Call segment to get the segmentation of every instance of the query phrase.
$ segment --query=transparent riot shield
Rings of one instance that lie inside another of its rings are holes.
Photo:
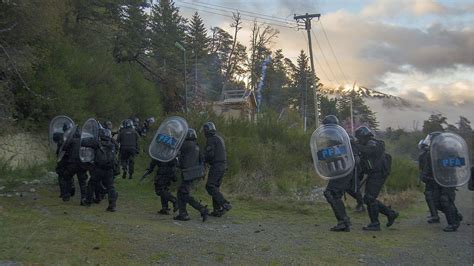
[[[93,141],[98,141],[99,137],[99,123],[93,118],[89,118],[84,124],[82,128],[81,135],[81,146],[79,156],[80,160],[85,163],[92,163],[94,159],[95,154],[93,149],[92,148],[83,146],[83,143],[85,143]]]
[[[443,187],[456,187],[464,185],[469,181],[471,173],[470,172],[470,162],[468,146],[463,138],[456,134],[448,132],[445,132],[435,137],[431,142],[430,151],[433,174],[436,182]]]
[[[181,146],[185,139],[188,130],[188,126],[187,122],[184,118],[177,116],[172,116],[163,121],[159,127],[149,147],[149,154],[152,158],[162,162],[168,162],[174,159],[177,155]]]
[[[337,125],[323,125],[314,131],[310,140],[310,144],[314,166],[318,175],[324,179],[329,180],[340,178],[351,174],[354,168],[355,164],[354,156],[352,150],[349,137],[346,131],[341,127]]]
[[[49,127],[49,141],[51,149],[56,152],[58,161],[62,160],[62,159],[65,154],[64,149],[65,145],[69,142],[73,135],[76,129],[76,127],[72,119],[66,116],[57,116],[51,120]]]
[[[72,128],[74,124],[73,120],[70,118],[66,116],[60,115],[62,116],[57,116],[52,119],[49,125],[49,143],[52,150],[57,151],[59,145],[60,147],[64,141],[63,139],[64,135],[64,132]]]

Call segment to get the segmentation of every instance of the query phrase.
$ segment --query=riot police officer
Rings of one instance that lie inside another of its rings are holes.
[[[68,178],[68,166],[70,163],[70,159],[68,158],[71,154],[70,150],[68,151],[64,150],[64,156],[58,162],[56,166],[56,172],[58,175],[58,182],[60,190],[60,197],[64,201],[69,201],[71,197],[75,195],[75,188],[74,183],[72,178]],[[57,149],[56,150],[56,156],[58,156],[64,146],[64,133],[71,129],[71,125],[67,123],[64,123],[62,129],[64,130],[61,132],[55,132],[53,136],[53,140],[56,144]]]
[[[157,214],[169,215],[170,211],[168,203],[171,202],[173,205],[173,212],[176,212],[178,209],[177,199],[169,190],[171,183],[177,181],[176,174],[177,162],[176,158],[168,162],[161,162],[157,160],[152,159],[142,179],[147,175],[153,172],[156,167],[158,168],[157,173],[155,177],[154,182],[155,191],[156,195],[160,197],[162,209]]]
[[[65,189],[66,192],[75,190],[73,186],[74,186],[74,175],[77,176],[80,189],[81,198],[80,205],[85,205],[86,199],[86,183],[88,178],[86,165],[80,161],[79,154],[80,149],[81,145],[80,136],[80,129],[77,127],[71,140],[66,143],[63,148],[67,155],[62,159],[67,161],[66,162],[62,179],[64,183]],[[67,198],[69,195],[63,195]]]
[[[363,227],[363,230],[374,231],[380,231],[380,223],[378,217],[380,213],[384,214],[388,220],[386,226],[390,227],[399,215],[396,211],[385,205],[377,199],[389,173],[386,173],[384,169],[385,149],[383,142],[375,139],[373,134],[370,129],[364,126],[362,126],[355,130],[355,136],[358,141],[357,148],[360,153],[363,172],[368,175],[365,189],[364,200],[369,214],[370,222],[367,226]]]
[[[132,179],[134,171],[134,158],[139,152],[139,135],[133,127],[133,122],[130,120],[125,120],[124,123],[124,128],[120,130],[117,140],[120,146],[120,159],[122,167],[123,173],[122,178],[125,179],[128,172],[129,179]]]
[[[324,190],[324,195],[327,201],[330,205],[338,222],[336,226],[335,226],[330,229],[331,231],[342,232],[342,231],[349,232],[351,224],[350,219],[347,214],[342,198],[345,191],[351,190],[352,181],[355,177],[354,175],[356,170],[354,169],[349,175],[337,179],[333,179],[329,181],[325,191]],[[338,125],[339,121],[337,117],[333,115],[327,115],[323,120],[323,125]]]
[[[211,122],[208,122],[203,125],[203,129],[207,140],[205,151],[205,160],[210,166],[206,187],[208,194],[212,197],[213,207],[213,211],[211,215],[216,217],[220,217],[232,208],[230,202],[226,200],[220,190],[227,163],[226,156],[226,152],[224,140],[217,134],[215,124]]]
[[[438,214],[435,198],[435,193],[437,185],[432,175],[431,170],[429,166],[431,162],[429,146],[425,139],[419,141],[418,147],[421,151],[421,152],[418,158],[419,167],[420,171],[419,178],[425,185],[425,189],[424,193],[426,202],[428,206],[430,212],[430,216],[427,222],[431,224],[432,223],[439,223],[440,221]]]
[[[433,184],[433,197],[434,203],[437,209],[441,211],[445,214],[448,226],[443,229],[443,231],[448,232],[453,232],[457,230],[463,217],[455,205],[455,199],[456,187],[446,187],[442,186],[435,182]],[[421,171],[424,179],[429,180],[434,180],[433,169],[431,161],[431,153],[426,153],[425,158],[423,162]],[[428,135],[425,139],[425,144],[430,149],[434,138],[441,134],[441,132],[433,132]]]
[[[93,194],[96,189],[101,183],[105,186],[108,196],[108,202],[109,204],[106,211],[112,212],[116,212],[116,203],[118,196],[118,194],[115,189],[114,182],[114,165],[116,153],[118,147],[111,141],[112,135],[110,129],[100,128],[99,131],[99,141],[94,140],[93,138],[88,139],[81,145],[94,149],[94,160],[93,167],[91,171],[91,177],[88,183],[86,205],[91,205]]]
[[[207,220],[209,213],[207,207],[208,206],[204,206],[194,198],[191,194],[193,180],[185,180],[183,174],[183,170],[192,168],[201,165],[203,160],[202,155],[200,152],[199,147],[197,143],[197,135],[195,129],[188,129],[188,131],[184,142],[181,147],[180,151],[179,160],[179,166],[182,171],[181,178],[182,176],[182,182],[178,189],[177,197],[178,203],[179,214],[173,218],[176,220],[185,221],[190,220],[186,207],[188,203],[195,209],[199,211],[201,215],[203,222]]]

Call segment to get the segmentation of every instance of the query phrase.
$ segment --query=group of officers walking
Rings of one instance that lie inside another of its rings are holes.
[[[82,128],[77,127],[69,117],[59,116],[53,119],[50,124],[50,143],[56,151],[58,159],[56,170],[62,201],[69,201],[75,193],[74,176],[77,176],[80,189],[80,206],[90,206],[94,203],[99,204],[107,195],[108,203],[107,211],[115,212],[118,196],[114,180],[120,173],[121,167],[123,179],[132,179],[134,174],[134,158],[140,152],[139,141],[140,136],[144,136],[155,119],[147,119],[142,127],[138,126],[138,119],[125,119],[117,132],[112,132],[112,124],[109,120],[101,124],[94,119],[88,119]],[[226,200],[220,190],[220,186],[227,167],[226,153],[224,140],[217,133],[215,123],[208,122],[203,125],[203,130],[207,140],[204,152],[201,151],[197,142],[197,132],[191,128],[187,128],[183,135],[183,141],[173,158],[165,162],[152,158],[142,180],[157,168],[154,182],[155,192],[161,199],[161,209],[157,213],[167,215],[171,213],[170,202],[174,212],[178,212],[174,219],[184,221],[190,220],[187,210],[188,204],[200,212],[203,222],[210,216],[220,217],[232,208],[230,202]],[[205,177],[205,164],[209,165],[209,169],[206,188],[212,199],[213,208],[212,212],[192,196],[191,191],[194,180]],[[177,181],[177,168],[181,169],[182,181],[175,196],[170,191],[171,183]],[[202,170],[196,175],[194,170],[198,167]],[[190,171],[193,178],[184,178]]]
[[[385,152],[385,145],[383,141],[376,139],[370,129],[364,126],[357,128],[354,133],[355,137],[349,136],[342,127],[338,126],[339,121],[333,114],[324,118],[323,125],[313,133],[311,141],[311,148],[316,171],[323,178],[329,180],[324,195],[331,207],[338,222],[336,226],[332,227],[330,231],[346,232],[350,231],[351,223],[342,200],[344,193],[359,195],[354,198],[361,198],[359,190],[364,175],[365,191],[363,200],[366,205],[370,222],[363,230],[380,231],[379,213],[385,215],[387,219],[386,227],[392,226],[400,214],[377,199],[381,190],[391,171],[391,156]],[[473,190],[473,183],[474,167],[469,169],[469,153],[466,142],[459,136],[450,132],[432,132],[419,142],[418,146],[421,152],[418,160],[420,170],[419,179],[425,183],[425,197],[430,213],[428,224],[440,223],[438,211],[443,212],[448,225],[442,230],[446,232],[453,232],[457,230],[463,217],[455,205],[456,188],[469,182],[468,189]]]
[[[209,121],[203,125],[203,131],[207,140],[203,153],[199,148],[196,130],[189,128],[186,121],[179,117],[169,117],[161,124],[150,145],[149,154],[152,158],[141,180],[157,169],[154,182],[155,192],[161,199],[161,209],[157,212],[165,216],[178,211],[174,219],[184,221],[190,220],[187,210],[188,204],[199,212],[204,222],[210,216],[221,217],[233,207],[225,198],[220,189],[227,166],[226,151],[224,141],[217,133],[215,124]],[[391,156],[386,153],[384,142],[375,138],[369,127],[362,126],[356,129],[352,138],[339,124],[338,118],[332,114],[324,118],[323,125],[314,131],[310,145],[317,175],[329,181],[323,195],[331,206],[338,223],[329,230],[339,232],[350,232],[351,222],[342,199],[346,192],[357,200],[356,212],[364,212],[366,206],[370,222],[363,230],[372,231],[381,231],[379,213],[387,217],[386,227],[391,227],[399,216],[398,212],[381,202],[378,198],[391,170]],[[81,197],[80,204],[86,206],[100,202],[107,195],[109,204],[106,211],[115,212],[118,195],[114,185],[114,177],[120,174],[120,167],[116,159],[118,152],[123,173],[121,178],[133,179],[134,169],[134,158],[139,152],[139,137],[144,135],[154,120],[147,120],[143,127],[138,127],[138,121],[130,119],[124,120],[119,131],[112,133],[112,124],[107,122],[100,124],[94,119],[89,119],[80,130],[72,120],[64,116],[54,118],[50,125],[50,135],[58,157],[57,168],[61,197],[66,202],[75,192],[73,176],[77,174]],[[469,165],[469,156],[459,136],[449,133],[433,132],[420,141],[418,146],[421,151],[419,158],[420,180],[425,183],[425,197],[431,214],[427,223],[439,223],[438,210],[445,214],[448,225],[443,230],[447,232],[453,232],[457,230],[463,217],[455,205],[455,197],[456,187],[466,183],[466,164]],[[209,165],[206,189],[212,199],[212,212],[191,195],[193,181],[205,177],[205,165]],[[464,148],[466,156],[457,150],[446,153],[441,146],[440,158],[436,157],[434,166],[431,150],[434,138],[441,136],[449,147],[453,146]],[[175,197],[170,190],[171,184],[177,181],[178,169],[181,173],[181,181]],[[363,197],[361,191],[362,184],[366,184]],[[470,188],[472,190],[472,168]]]

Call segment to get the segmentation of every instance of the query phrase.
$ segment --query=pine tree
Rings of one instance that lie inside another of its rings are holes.
[[[117,62],[129,62],[138,60],[139,56],[145,55],[146,50],[149,48],[149,40],[148,19],[144,9],[149,7],[149,6],[146,0],[128,0],[120,7],[119,20],[119,30],[117,34],[113,54]]]
[[[275,53],[268,67],[262,93],[263,97],[262,103],[263,107],[272,109],[277,112],[279,112],[285,107],[286,95],[288,87],[290,81],[287,75],[287,71],[284,60],[285,58],[281,49],[278,49]]]
[[[206,58],[209,52],[210,40],[208,36],[207,31],[204,24],[202,19],[197,12],[195,12],[189,23],[186,38],[186,43],[189,50],[193,51],[193,56],[197,56],[198,59]]]
[[[165,105],[165,111],[169,112],[183,110],[184,104],[184,80],[183,76],[185,71],[184,66],[183,51],[176,47],[176,42],[184,44],[186,21],[179,13],[179,9],[175,6],[173,1],[167,0],[162,0],[152,6],[151,26],[151,52],[156,63],[160,68],[161,82],[163,86],[163,101]]]
[[[431,115],[430,115],[429,119],[424,121],[423,126],[423,133],[428,134],[437,131],[443,131],[445,126],[447,126],[447,118],[441,114],[433,114]]]
[[[354,123],[355,127],[362,125],[367,126],[373,130],[377,130],[379,125],[375,114],[365,103],[364,99],[358,95],[354,92],[351,93],[339,99],[337,105],[338,109],[339,119],[344,126],[348,129],[350,124],[350,119],[351,115],[350,110],[350,102],[352,98],[352,104]]]

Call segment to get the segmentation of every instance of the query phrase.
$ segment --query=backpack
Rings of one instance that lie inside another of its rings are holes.
[[[392,156],[385,151],[385,142],[381,140],[378,140],[378,142],[381,146],[383,151],[382,160],[382,173],[384,177],[386,177],[390,175],[392,166]]]
[[[112,169],[114,168],[115,160],[115,147],[113,144],[107,145],[108,144],[104,145],[102,143],[96,151],[95,156],[94,162],[95,160],[95,165],[101,168],[107,168]]]

